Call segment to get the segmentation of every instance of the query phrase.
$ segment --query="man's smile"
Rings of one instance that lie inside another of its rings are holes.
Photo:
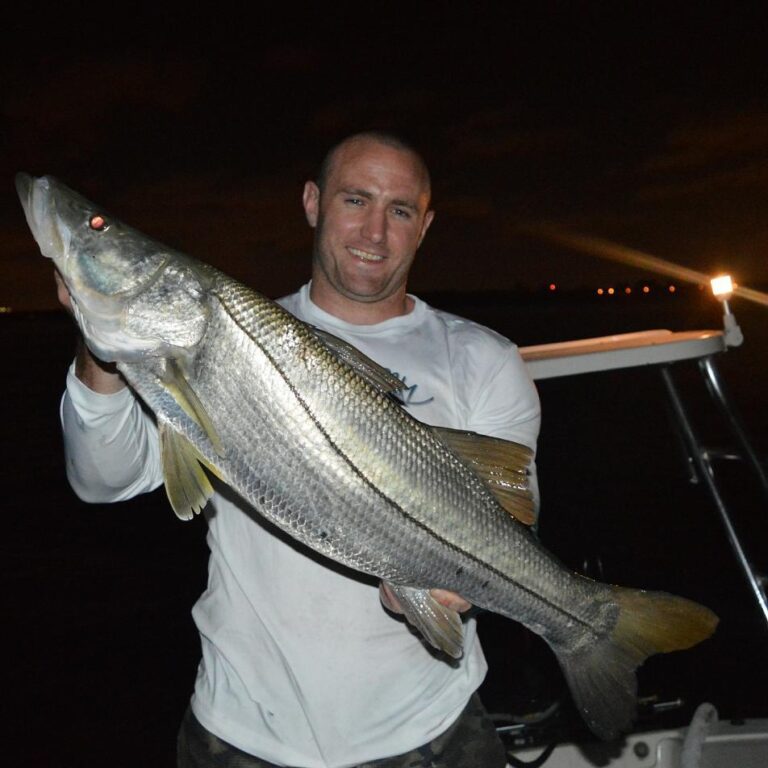
[[[364,261],[373,262],[379,262],[384,260],[385,256],[368,252],[363,250],[351,247],[348,247],[348,251],[353,255],[359,258]]]

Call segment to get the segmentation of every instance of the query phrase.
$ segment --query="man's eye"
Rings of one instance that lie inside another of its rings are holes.
[[[411,218],[411,213],[407,209],[399,208],[395,208],[393,212],[396,216],[407,219]]]
[[[353,198],[347,198],[346,202],[351,204],[354,205],[362,205],[363,201],[359,198],[351,197]]]

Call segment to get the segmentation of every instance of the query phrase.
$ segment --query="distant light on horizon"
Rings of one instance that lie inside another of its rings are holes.
[[[8,306],[0,306],[0,314],[8,314],[13,312],[12,308]]]
[[[602,296],[604,293],[604,289],[602,288],[598,288],[597,290],[597,294]]]
[[[628,295],[632,293],[632,288],[628,286],[626,287],[624,292]]]
[[[609,295],[613,295],[615,293],[615,289],[613,287],[609,287],[607,290],[607,291]]]
[[[550,291],[556,291],[557,289],[557,285],[554,283],[550,283],[548,287]]]
[[[674,293],[676,291],[676,287],[675,285],[671,285],[667,287],[670,293]]]
[[[646,285],[645,284],[642,288],[643,293],[648,294],[650,291],[650,287]]]

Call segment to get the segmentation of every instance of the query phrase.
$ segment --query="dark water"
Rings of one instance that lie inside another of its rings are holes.
[[[75,342],[69,318],[56,314],[0,316],[0,342],[6,366],[2,384],[4,524],[2,559],[4,595],[3,763],[30,766],[173,766],[175,732],[192,688],[199,648],[189,609],[204,586],[206,553],[203,522],[180,523],[170,512],[161,491],[130,502],[107,506],[81,504],[65,482],[57,412],[64,374]],[[768,717],[768,630],[728,546],[713,505],[700,484],[692,484],[667,412],[659,372],[644,368],[540,382],[544,416],[539,458],[543,503],[540,533],[546,545],[569,565],[617,583],[676,592],[705,603],[722,617],[716,637],[692,651],[650,659],[639,673],[640,696],[651,700],[683,702],[663,715],[642,712],[641,729],[686,724],[698,702],[712,701],[724,717]],[[694,294],[664,301],[599,304],[586,297],[434,297],[433,302],[489,324],[524,345],[659,327],[676,330],[719,326],[718,308]],[[481,692],[491,711],[521,715],[564,701],[545,736],[582,737],[581,723],[570,710],[557,664],[539,639],[509,621],[485,614],[479,621],[492,670]],[[744,346],[721,357],[720,368],[761,456],[766,454],[766,310],[738,304],[735,308],[746,337]],[[724,466],[724,487],[752,559],[768,572],[768,504],[743,464]],[[693,364],[676,364],[674,373],[709,441],[723,439]]]

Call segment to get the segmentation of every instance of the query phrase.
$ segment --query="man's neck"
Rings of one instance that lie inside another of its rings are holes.
[[[314,279],[310,286],[310,297],[313,303],[321,309],[339,319],[357,325],[373,325],[400,316],[408,314],[413,310],[414,300],[403,290],[392,296],[380,301],[369,302],[357,301],[344,296],[334,291],[319,289]]]

